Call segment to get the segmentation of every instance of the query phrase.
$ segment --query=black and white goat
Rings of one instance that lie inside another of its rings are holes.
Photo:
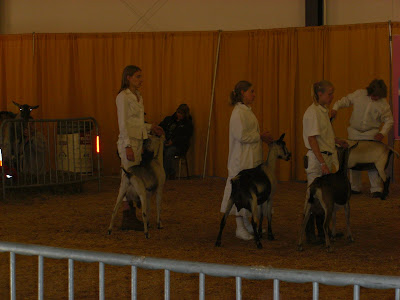
[[[291,153],[289,152],[283,139],[286,134],[282,134],[280,138],[269,145],[269,151],[267,160],[263,163],[256,167],[251,169],[242,170],[238,175],[231,179],[232,186],[232,190],[230,198],[228,202],[226,210],[220,224],[220,229],[215,246],[221,246],[221,235],[232,207],[236,205],[237,210],[246,209],[252,213],[252,217],[251,221],[253,228],[255,241],[258,248],[263,248],[260,240],[262,236],[262,226],[263,216],[266,214],[268,221],[268,240],[274,240],[271,226],[272,214],[272,199],[277,187],[277,180],[275,172],[276,162],[278,158],[287,161],[291,158]]]
[[[358,145],[351,151],[348,162],[348,168],[354,170],[362,171],[367,170],[376,169],[383,182],[384,186],[383,192],[381,196],[381,200],[385,200],[389,192],[390,177],[386,176],[385,169],[387,168],[390,158],[393,152],[399,158],[400,154],[393,149],[387,145],[381,142],[369,140],[353,141],[349,140],[348,144],[355,143]]]
[[[332,236],[335,237],[336,210],[342,206],[344,207],[347,227],[347,237],[349,241],[354,241],[350,228],[350,209],[349,202],[351,195],[351,186],[348,177],[348,169],[347,167],[349,155],[351,148],[339,148],[338,152],[339,164],[339,171],[318,177],[317,177],[308,188],[307,193],[304,210],[304,216],[301,230],[299,235],[298,250],[303,251],[303,241],[307,224],[311,213],[318,214],[324,214],[324,222],[323,226],[325,237],[325,242],[328,253],[332,250],[330,244],[330,224],[332,219]]]
[[[166,177],[163,166],[163,148],[165,137],[150,136],[150,138],[144,142],[143,148],[145,153],[154,152],[151,156],[143,159],[141,164],[133,166],[123,172],[118,196],[112,215],[111,221],[108,230],[108,234],[111,234],[115,218],[119,208],[122,203],[124,197],[126,196],[128,202],[132,201],[137,207],[142,209],[142,215],[144,226],[144,233],[146,238],[149,238],[148,228],[151,196],[155,194],[156,196],[157,214],[157,228],[161,230],[162,226],[160,217],[161,209],[161,204],[163,189]]]

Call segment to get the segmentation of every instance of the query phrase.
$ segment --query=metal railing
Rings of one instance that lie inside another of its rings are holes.
[[[5,198],[6,189],[14,189],[24,187],[34,187],[80,183],[90,180],[98,180],[100,189],[100,155],[97,147],[99,132],[97,123],[94,118],[77,118],[73,119],[42,119],[25,121],[21,119],[5,119],[0,126],[0,138],[3,199]]]
[[[273,299],[278,300],[280,296],[279,286],[281,281],[297,283],[312,283],[313,289],[313,299],[319,299],[319,284],[335,286],[354,285],[353,299],[360,299],[360,287],[375,289],[394,289],[394,300],[400,300],[400,277],[362,274],[316,271],[281,269],[269,267],[251,267],[184,261],[118,254],[61,248],[6,242],[0,242],[0,252],[10,252],[10,299],[15,300],[17,287],[15,281],[16,267],[15,254],[38,256],[38,299],[43,299],[43,263],[44,257],[55,259],[68,259],[68,299],[74,299],[74,261],[78,261],[90,263],[99,262],[99,299],[105,299],[105,275],[104,268],[105,264],[123,266],[131,266],[131,299],[137,299],[137,268],[159,270],[164,270],[164,299],[170,299],[170,272],[187,273],[199,273],[199,299],[205,299],[205,275],[220,277],[236,277],[236,299],[242,299],[242,278],[257,280],[273,280]]]

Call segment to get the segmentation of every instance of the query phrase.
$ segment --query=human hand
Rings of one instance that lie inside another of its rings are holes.
[[[337,111],[332,109],[330,113],[330,118],[332,119],[336,118],[337,112]]]
[[[379,133],[375,135],[374,138],[376,140],[380,142],[381,142],[384,137],[383,134]]]
[[[135,161],[134,153],[131,147],[124,148],[126,149],[126,156],[129,161]]]
[[[164,135],[164,132],[163,128],[157,125],[153,124],[151,130],[155,135],[159,136]]]
[[[336,140],[336,143],[339,144],[340,147],[344,148],[348,148],[349,147],[349,143],[348,145],[347,141],[343,140]]]
[[[329,169],[325,163],[322,163],[321,166],[322,174],[325,175],[330,173]]]
[[[265,143],[269,144],[273,142],[273,138],[269,131],[267,131],[263,133],[260,136],[261,140]]]

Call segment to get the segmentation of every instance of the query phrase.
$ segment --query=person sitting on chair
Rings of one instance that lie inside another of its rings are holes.
[[[193,131],[192,117],[191,117],[189,108],[187,104],[181,104],[173,115],[165,117],[165,119],[158,125],[164,129],[166,138],[164,148],[164,156],[163,158],[164,168],[167,178],[175,178],[175,170],[173,165],[173,161],[176,155],[185,155],[189,147],[190,139],[192,135]]]

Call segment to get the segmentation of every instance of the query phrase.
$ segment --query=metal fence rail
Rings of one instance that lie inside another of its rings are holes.
[[[220,277],[236,277],[236,299],[241,299],[242,293],[241,278],[256,280],[273,280],[273,299],[277,300],[280,296],[279,285],[280,281],[298,283],[313,283],[313,299],[319,299],[319,284],[338,286],[354,285],[353,299],[360,299],[360,287],[376,289],[394,289],[394,299],[400,300],[400,277],[362,274],[316,271],[281,269],[266,267],[251,267],[194,262],[118,254],[60,248],[7,242],[0,242],[0,252],[10,252],[10,296],[12,300],[16,299],[15,269],[16,267],[15,254],[39,256],[38,279],[38,298],[43,300],[43,258],[62,259],[68,259],[69,277],[69,299],[74,299],[74,261],[89,262],[99,262],[99,299],[105,299],[104,274],[104,265],[131,266],[131,299],[137,299],[137,268],[160,270],[165,270],[164,281],[164,299],[170,299],[170,272],[187,273],[199,273],[199,299],[205,299],[205,275]]]
[[[73,119],[42,119],[25,121],[21,119],[7,119],[2,122],[0,128],[0,139],[3,198],[5,198],[6,189],[14,189],[24,187],[33,187],[81,183],[88,180],[98,180],[100,189],[100,156],[98,147],[99,137],[98,125],[94,118],[75,118]]]

